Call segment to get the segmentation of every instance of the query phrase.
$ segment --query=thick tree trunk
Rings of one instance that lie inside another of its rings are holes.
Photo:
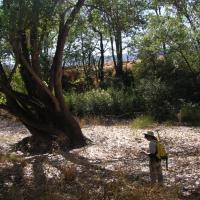
[[[0,91],[4,93],[7,101],[6,104],[0,107],[6,109],[18,118],[25,125],[32,135],[36,149],[40,143],[47,144],[48,148],[46,150],[51,149],[51,144],[56,141],[62,148],[72,148],[82,146],[86,144],[86,140],[82,133],[79,125],[70,112],[66,104],[64,99],[61,81],[62,75],[62,69],[63,53],[66,40],[70,30],[70,28],[85,1],[86,0],[78,0],[71,12],[66,20],[66,14],[68,10],[64,10],[60,18],[60,24],[55,54],[51,68],[50,84],[49,89],[44,83],[42,78],[40,62],[40,54],[41,47],[39,42],[42,36],[38,30],[39,26],[40,15],[39,10],[35,11],[37,7],[37,1],[33,0],[34,3],[32,9],[32,17],[30,21],[30,27],[20,26],[24,24],[18,22],[24,18],[19,11],[17,18],[18,19],[17,23],[19,30],[14,33],[10,31],[10,41],[17,61],[20,65],[20,71],[27,93],[25,94],[14,91],[10,84],[10,81],[5,72],[0,62]],[[27,28],[30,30],[30,36],[27,32]],[[19,10],[22,9],[19,4]]]
[[[31,121],[24,118],[24,119],[21,118],[22,123],[25,125],[32,135],[32,140],[31,149],[33,149],[33,151],[50,151],[54,148],[53,145],[56,144],[60,149],[65,150],[78,147],[82,147],[82,146],[86,145],[86,139],[83,135],[79,125],[77,121],[76,121],[70,113],[62,112],[58,112],[60,113],[51,113],[54,115],[49,115],[49,117],[45,116],[45,120],[44,121],[41,117],[41,121],[39,122],[33,120]]]
[[[9,88],[5,87],[0,89],[6,94],[7,104],[0,107],[7,110],[12,114],[16,116],[27,128],[30,132],[32,136],[33,142],[30,149],[31,153],[33,148],[37,152],[42,152],[51,150],[52,143],[56,143],[59,146],[64,150],[82,146],[86,145],[86,139],[83,135],[78,122],[74,118],[68,110],[68,112],[62,111],[59,112],[49,109],[50,105],[45,105],[40,102],[36,100],[31,100],[26,96],[14,92]],[[45,149],[43,148],[45,143]]]
[[[7,101],[6,105],[0,107],[7,110],[12,114],[16,116],[27,128],[30,132],[32,136],[32,143],[30,149],[27,151],[41,152],[48,151],[52,150],[52,143],[55,143],[64,150],[69,149],[86,145],[86,139],[83,135],[79,125],[70,112],[65,110],[66,111],[59,111],[52,110],[50,105],[44,104],[38,100],[29,98],[28,96],[12,91],[9,86],[0,87],[6,95]]]

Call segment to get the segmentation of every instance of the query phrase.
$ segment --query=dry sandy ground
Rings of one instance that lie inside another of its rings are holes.
[[[96,162],[99,161],[99,163],[107,169],[118,170],[119,167],[128,173],[140,176],[138,175],[147,173],[147,176],[141,177],[148,180],[148,160],[144,154],[140,151],[148,149],[148,142],[143,137],[143,133],[148,130],[133,130],[126,126],[122,127],[113,127],[97,126],[86,128],[83,130],[85,134],[95,142],[95,145],[88,147],[83,150],[77,150],[78,153]],[[165,171],[165,163],[163,163],[164,174],[165,176],[165,184],[168,185],[176,184],[181,186],[186,194],[188,189],[193,190],[200,188],[200,128],[184,127],[168,127],[160,126],[155,129],[160,129],[160,135],[167,147],[169,152],[169,171]]]
[[[45,180],[47,182],[52,179],[55,183],[61,176],[62,166],[73,166],[78,174],[76,178],[78,183],[89,185],[90,181],[89,179],[96,178],[97,174],[101,174],[100,177],[106,179],[109,172],[122,172],[128,176],[130,180],[149,183],[148,166],[148,158],[141,152],[148,149],[148,142],[144,139],[143,134],[146,130],[135,130],[131,129],[127,126],[89,126],[82,129],[85,135],[92,140],[92,144],[80,149],[76,149],[65,155],[59,153],[30,156],[23,156],[27,162],[22,166],[23,170],[20,169],[18,164],[9,161],[0,163],[0,188],[5,188],[0,190],[0,198],[5,199],[6,193],[13,185],[15,181],[19,181],[17,188],[27,186],[34,177],[36,171],[41,172],[40,166],[44,170],[38,175],[39,182]],[[165,185],[179,188],[185,199],[192,199],[191,194],[195,193],[194,199],[200,199],[200,194],[197,192],[200,191],[200,128],[179,126],[175,127],[157,126],[156,129],[160,128],[160,135],[167,147],[169,152],[169,170],[165,171],[165,163],[163,163],[163,171],[165,178]],[[4,154],[10,151],[12,145],[29,134],[27,130],[20,124],[6,120],[0,120],[0,153]],[[23,171],[23,175],[18,175],[16,170]],[[16,196],[10,199],[24,199]],[[92,177],[87,177],[90,172]],[[21,154],[21,152],[15,152],[15,154]],[[155,130],[153,128],[147,130]],[[72,183],[69,188],[73,186]],[[87,170],[87,176],[85,173]],[[65,199],[71,199],[66,197]],[[33,183],[37,184],[38,182]]]

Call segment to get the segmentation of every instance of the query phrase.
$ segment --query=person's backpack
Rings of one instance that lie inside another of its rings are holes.
[[[161,160],[166,160],[166,168],[168,171],[168,154],[166,150],[165,145],[161,142],[160,137],[158,132],[157,142],[156,144],[157,146],[156,157]]]

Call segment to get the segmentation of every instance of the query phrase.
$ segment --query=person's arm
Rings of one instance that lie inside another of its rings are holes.
[[[140,152],[145,155],[149,155],[149,153],[148,152],[143,150],[143,151]]]
[[[145,155],[149,155],[149,154],[146,150],[146,148],[142,148],[142,149],[141,153]]]

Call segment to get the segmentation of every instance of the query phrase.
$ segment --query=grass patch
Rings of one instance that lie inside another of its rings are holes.
[[[149,115],[142,115],[134,119],[131,123],[131,127],[134,129],[141,129],[146,128],[152,126],[155,122],[153,117]]]
[[[0,163],[7,162],[16,162],[23,163],[25,161],[23,156],[18,155],[14,154],[0,154]]]

